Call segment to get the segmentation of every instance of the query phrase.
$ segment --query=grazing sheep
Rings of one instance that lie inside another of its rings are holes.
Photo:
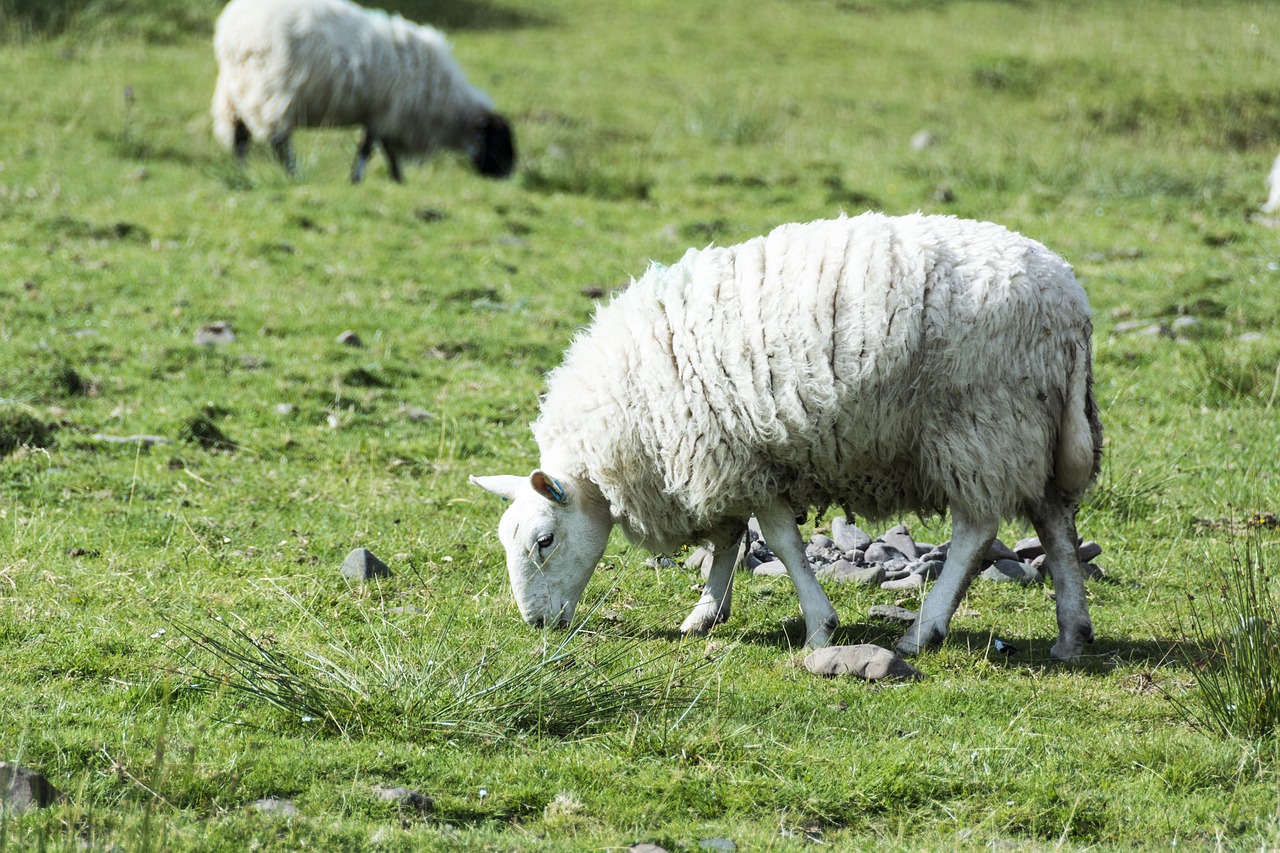
[[[212,106],[215,137],[242,160],[252,138],[268,139],[280,161],[292,172],[294,164],[290,135],[298,127],[362,125],[364,132],[351,180],[358,183],[376,144],[384,151],[393,180],[402,181],[398,156],[423,156],[443,148],[467,152],[479,173],[500,178],[511,173],[515,156],[511,131],[505,119],[493,111],[490,97],[468,84],[439,31],[381,11],[365,9],[347,0],[231,0],[217,19],[213,44],[219,70]]]
[[[1263,206],[1262,210],[1269,213],[1280,212],[1280,156],[1278,156],[1273,165],[1267,181],[1270,192],[1268,200]]]
[[[1075,530],[1075,506],[1097,473],[1102,443],[1091,378],[1091,323],[1087,300],[1067,263],[1040,244],[994,224],[920,215],[897,218],[871,214],[786,226],[737,246],[690,251],[673,267],[654,266],[598,313],[553,374],[534,429],[542,465],[529,476],[472,477],[472,483],[512,501],[498,528],[522,618],[535,625],[568,623],[616,522],[632,540],[661,553],[694,541],[711,541],[715,555],[703,596],[681,629],[701,634],[729,616],[735,548],[752,513],[795,584],[810,645],[825,646],[839,621],[805,557],[796,514],[834,504],[873,518],[907,510],[930,513],[952,510],[953,535],[945,566],[898,649],[910,654],[940,642],[1003,517],[1026,517],[1042,537],[1055,586],[1059,634],[1051,654],[1069,660],[1092,638]]]

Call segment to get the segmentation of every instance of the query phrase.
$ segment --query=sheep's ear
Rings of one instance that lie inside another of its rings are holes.
[[[516,475],[498,475],[477,477],[473,475],[469,477],[471,483],[507,501],[513,500],[519,492],[524,483],[524,478]]]
[[[560,482],[550,475],[540,469],[534,471],[530,476],[530,484],[536,492],[548,500],[562,506],[568,505],[568,495],[566,490]]]

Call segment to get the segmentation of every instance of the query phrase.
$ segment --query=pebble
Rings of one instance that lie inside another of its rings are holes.
[[[908,663],[895,653],[874,644],[858,644],[843,646],[831,646],[815,650],[804,659],[805,667],[813,673],[830,677],[849,675],[871,681],[890,679],[901,680],[920,680],[925,677],[923,673]]]
[[[842,515],[832,520],[832,538],[837,548],[845,552],[853,550],[865,551],[872,541],[872,537],[854,524],[848,522]]]
[[[907,624],[913,624],[917,617],[917,612],[895,605],[875,605],[868,609],[868,618],[879,619]]]
[[[420,812],[428,811],[434,807],[434,800],[430,797],[422,794],[418,791],[403,787],[374,786],[372,790],[375,796],[382,800],[396,803],[403,807],[408,807]]]
[[[774,559],[759,565],[753,570],[753,575],[774,577],[787,575],[787,569],[781,560]]]
[[[23,766],[7,762],[0,762],[0,807],[0,811],[10,810],[23,811],[32,808],[45,808],[62,799],[64,795],[41,774]]]
[[[194,341],[195,345],[205,346],[222,345],[230,343],[237,339],[230,323],[226,321],[215,321],[202,326],[195,332]]]
[[[387,565],[366,548],[356,548],[350,552],[344,560],[341,569],[342,576],[350,582],[357,583],[381,577],[390,577],[392,573]]]
[[[352,330],[345,330],[336,337],[336,342],[342,345],[349,346],[355,348],[363,348],[363,342],[356,332]]]
[[[251,810],[262,814],[281,817],[292,817],[301,814],[292,800],[277,798],[264,798],[256,801],[250,806]]]

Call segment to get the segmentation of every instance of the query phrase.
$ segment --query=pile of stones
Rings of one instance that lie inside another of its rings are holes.
[[[897,525],[875,538],[844,518],[836,517],[831,524],[831,536],[815,532],[806,546],[806,553],[819,579],[839,583],[853,583],[895,590],[916,589],[940,574],[950,541],[937,545],[916,541],[905,525]],[[1044,550],[1038,537],[1028,537],[1010,546],[998,539],[993,542],[984,561],[980,579],[997,582],[1016,582],[1026,585],[1042,583],[1047,573]],[[786,575],[785,567],[764,541],[753,518],[739,560],[739,566],[762,576]],[[1078,546],[1086,578],[1101,578],[1105,572],[1094,562],[1103,550],[1095,541],[1081,541]],[[700,567],[705,577],[711,565],[711,552],[700,548],[689,554],[685,565]]]

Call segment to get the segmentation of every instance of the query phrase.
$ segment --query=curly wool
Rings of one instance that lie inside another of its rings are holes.
[[[463,148],[469,143],[479,117],[493,109],[489,97],[468,84],[440,31],[376,10],[369,10],[345,0],[232,0],[220,15],[215,30],[214,49],[220,71],[212,104],[215,136],[227,149],[233,147],[236,119],[242,121],[255,138],[275,139],[299,127],[365,125],[379,138],[389,140],[398,152],[417,157],[442,148]]]
[[[963,508],[973,517],[1022,515],[1024,505],[1042,498],[1062,451],[1076,456],[1068,492],[1080,493],[1096,473],[1101,437],[1089,388],[1091,322],[1086,298],[1067,263],[1040,244],[996,225],[943,217],[867,215],[786,226],[737,246],[689,251],[674,267],[655,266],[599,312],[552,375],[534,432],[545,468],[596,483],[630,538],[657,552],[705,538],[729,519],[742,519],[776,494],[797,510],[834,504],[870,518],[908,510],[930,513]],[[1067,400],[1084,409],[1059,447]]]

